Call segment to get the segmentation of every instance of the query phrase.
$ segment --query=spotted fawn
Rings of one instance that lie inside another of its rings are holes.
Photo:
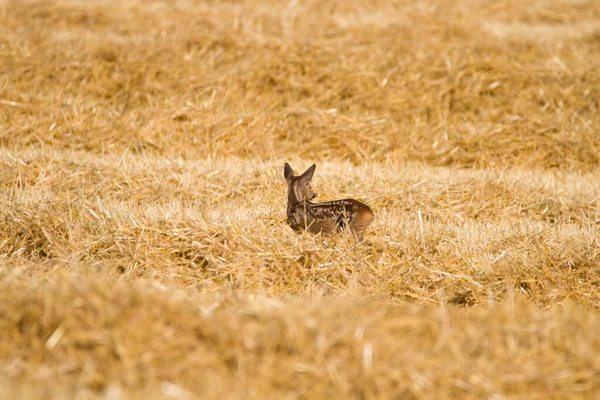
[[[300,176],[295,176],[293,171],[289,164],[285,162],[284,176],[288,186],[287,223],[296,231],[307,230],[312,233],[331,233],[337,231],[342,231],[349,228],[359,242],[363,241],[363,233],[373,220],[374,214],[366,204],[353,199],[346,199],[321,203],[310,203],[316,196],[309,185],[316,168],[314,164],[310,167]]]

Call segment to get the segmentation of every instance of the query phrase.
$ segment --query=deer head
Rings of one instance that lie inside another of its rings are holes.
[[[288,186],[288,209],[292,206],[303,201],[307,201],[316,197],[316,195],[312,190],[310,183],[316,168],[315,163],[310,167],[300,176],[295,176],[294,172],[288,163],[285,163],[284,176]]]

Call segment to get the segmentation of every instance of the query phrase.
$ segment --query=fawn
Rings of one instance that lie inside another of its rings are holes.
[[[316,168],[315,163],[299,176],[295,176],[293,171],[289,164],[285,162],[284,176],[288,186],[287,223],[296,231],[307,230],[312,233],[331,233],[338,230],[343,231],[348,226],[359,242],[363,242],[363,233],[373,220],[374,214],[367,205],[353,199],[346,199],[321,203],[312,203],[308,200],[315,199],[316,195],[311,189],[310,182]]]

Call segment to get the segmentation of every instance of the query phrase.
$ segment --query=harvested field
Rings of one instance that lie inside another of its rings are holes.
[[[600,3],[590,0],[488,1],[465,0],[391,1],[119,1],[107,0],[0,1],[0,398],[423,398],[594,398],[600,396],[600,121]],[[298,171],[317,163],[313,187],[320,201],[354,197],[370,205],[377,217],[359,246],[349,235],[319,236],[295,234],[285,223],[286,191],[282,167],[287,160]]]

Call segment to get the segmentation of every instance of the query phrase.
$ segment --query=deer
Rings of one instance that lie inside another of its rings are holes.
[[[328,234],[349,229],[360,244],[364,238],[364,232],[374,219],[374,213],[366,204],[354,199],[347,199],[318,203],[311,202],[316,196],[311,187],[310,183],[316,168],[315,163],[299,176],[295,176],[294,171],[286,161],[284,171],[284,175],[288,188],[287,223],[295,232],[307,231],[311,233],[321,233]]]

